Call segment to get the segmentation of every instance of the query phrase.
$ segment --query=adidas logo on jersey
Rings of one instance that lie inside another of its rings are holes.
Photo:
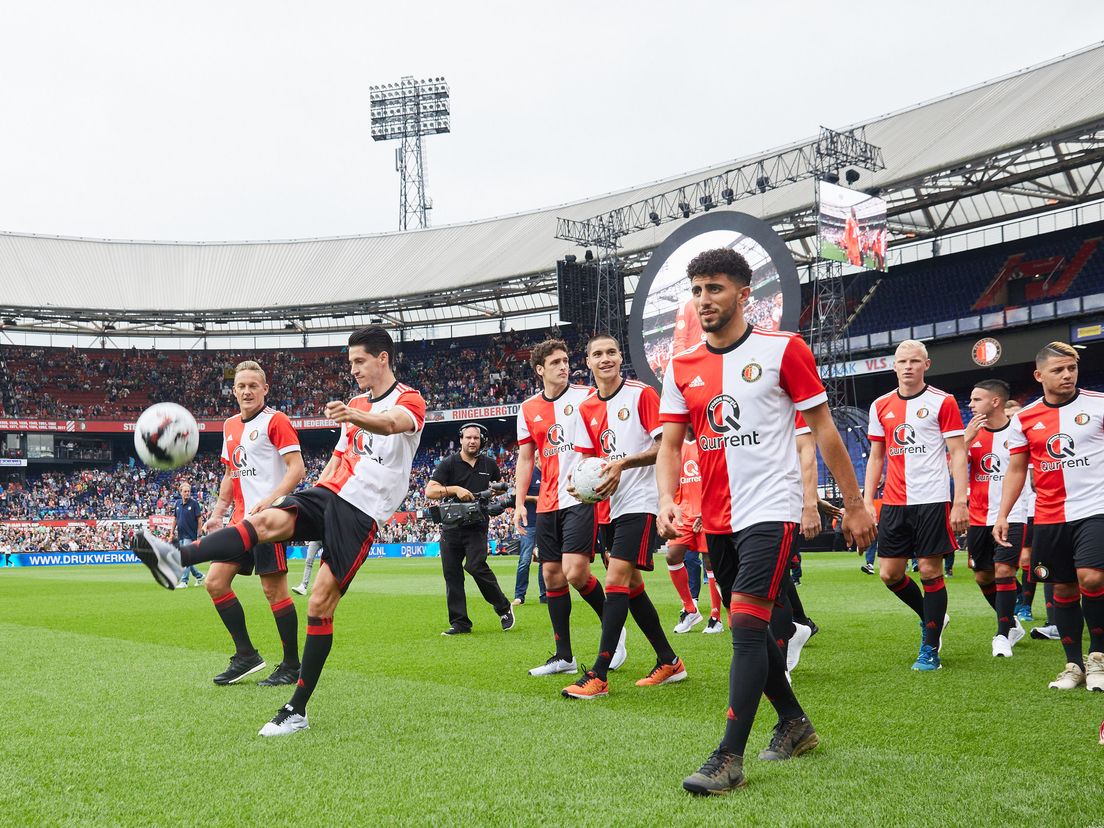
[[[1040,421],[1039,420],[1032,428],[1032,430],[1042,430],[1045,428],[1044,424]]]
[[[970,447],[975,448],[982,448],[983,446],[981,442],[977,441]]]
[[[896,417],[895,413],[891,411],[886,414],[885,419],[895,419]]]
[[[539,422],[543,421],[542,415],[538,414],[534,417],[534,422]]]
[[[694,378],[689,384],[689,387],[703,387],[705,384],[700,375]]]
[[[597,426],[598,424],[597,420],[593,417],[591,421],[590,420],[590,425],[593,426]]]

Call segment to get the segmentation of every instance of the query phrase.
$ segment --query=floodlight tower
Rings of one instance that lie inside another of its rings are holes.
[[[418,80],[410,76],[404,76],[399,82],[370,86],[371,135],[374,141],[399,140],[402,144],[395,150],[395,167],[400,176],[399,230],[406,230],[411,226],[421,228],[429,226],[428,212],[432,205],[425,192],[425,167],[422,136],[450,132],[450,101],[448,85],[442,77]]]

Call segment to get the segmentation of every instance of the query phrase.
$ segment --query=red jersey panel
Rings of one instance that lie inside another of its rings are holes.
[[[1003,482],[1008,468],[1010,456],[1008,436],[1012,422],[995,431],[984,426],[967,449],[969,469],[969,523],[974,526],[994,526],[998,515],[1003,491]],[[1024,491],[1017,500],[1009,516],[1010,523],[1025,523],[1028,515],[1026,494],[1031,488],[1025,484]]]
[[[807,424],[801,412],[799,410],[796,415],[795,426],[795,437],[813,433],[811,429]]]
[[[567,492],[568,478],[581,458],[575,449],[576,431],[579,421],[576,415],[578,407],[593,389],[587,386],[569,384],[557,398],[550,400],[542,393],[532,396],[520,405],[517,417],[517,432],[519,446],[532,441],[541,466],[541,480],[537,508],[537,512],[551,512],[577,505],[579,501]]]
[[[680,506],[684,525],[688,528],[692,526],[695,519],[701,516],[702,493],[701,488],[701,475],[699,465],[699,454],[696,441],[684,441],[682,446],[680,474],[680,484],[673,501]]]
[[[950,501],[950,477],[947,460],[945,438],[963,435],[964,428],[957,404],[952,396],[930,386],[926,386],[918,393],[905,399],[896,390],[875,400],[870,407],[868,430],[871,442],[885,442],[887,463],[884,501],[885,505],[914,505]]]
[[[301,450],[297,433],[286,415],[270,407],[266,407],[248,420],[243,420],[241,413],[224,421],[224,438],[220,460],[228,467],[232,485],[232,507],[230,521],[234,523],[240,522],[256,504],[272,493],[286,472],[283,455]]]
[[[1071,401],[1054,406],[1041,399],[1025,407],[1013,417],[1008,436],[1009,450],[1012,454],[1028,452],[1035,484],[1035,523],[1040,524],[1062,523],[1104,514],[1104,395],[1080,389]]]
[[[596,389],[579,405],[575,447],[580,454],[596,456],[611,461],[638,454],[650,449],[663,428],[659,420],[659,396],[652,387],[634,380],[625,380],[610,398],[602,398]],[[625,514],[642,513],[656,514],[658,507],[658,494],[654,465],[623,470],[617,489],[609,499],[596,505],[599,521],[604,523]]]
[[[411,430],[398,434],[380,435],[356,427],[348,422],[343,426],[333,454],[340,460],[335,475],[320,485],[331,490],[382,525],[387,522],[408,494],[412,461],[419,445],[425,418],[426,404],[420,393],[401,383],[397,383],[377,400],[366,393],[355,397],[348,403],[349,407],[380,414],[396,408],[405,411],[413,421]]]
[[[704,336],[694,298],[690,298],[679,309],[676,314],[671,353],[676,354],[701,342]]]
[[[794,431],[797,408],[809,409],[827,400],[811,351],[798,335],[784,332],[768,332],[752,327],[731,347],[715,351],[706,342],[674,356],[664,377],[660,421],[692,423],[697,440],[702,481],[702,516],[705,533],[727,534],[764,521],[800,522],[803,495]]]

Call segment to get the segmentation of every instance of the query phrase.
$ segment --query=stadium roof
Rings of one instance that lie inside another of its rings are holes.
[[[166,333],[166,328],[223,322],[257,334],[257,324],[314,330],[347,328],[373,316],[397,325],[417,325],[517,315],[556,307],[554,262],[578,248],[555,238],[557,217],[583,219],[695,183],[729,169],[784,152],[783,148],[638,187],[552,208],[476,222],[405,232],[350,237],[239,242],[179,242],[112,240],[0,233],[0,323],[16,318],[20,329],[90,331],[111,324],[118,333]],[[878,187],[889,203],[891,243],[960,231],[1102,197],[1104,188],[1104,43],[1017,73],[865,122],[866,140],[882,148],[886,169],[876,173],[863,172],[858,188]],[[812,252],[814,184],[805,181],[739,200],[731,207],[772,221],[799,257]],[[637,268],[678,224],[667,223],[628,236],[622,241],[627,263]],[[798,149],[816,139],[791,144]]]

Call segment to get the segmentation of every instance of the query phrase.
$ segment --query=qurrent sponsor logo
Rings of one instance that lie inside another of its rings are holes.
[[[1090,467],[1089,458],[1076,456],[1075,447],[1075,442],[1071,436],[1060,432],[1047,439],[1046,446],[1047,454],[1054,460],[1048,461],[1044,460],[1040,464],[1040,470],[1044,472],[1051,472],[1069,468],[1082,467]]]
[[[889,456],[898,456],[908,454],[926,454],[926,446],[917,443],[915,432],[912,426],[906,423],[903,423],[895,428],[893,432],[894,442],[897,444],[890,447],[889,452]]]
[[[557,422],[552,424],[548,430],[547,435],[547,444],[541,453],[545,457],[551,457],[574,450],[574,443],[567,442],[565,438],[564,427]]]
[[[709,426],[717,436],[702,435],[697,439],[700,451],[714,451],[732,447],[740,447],[761,444],[761,437],[757,430],[741,433],[742,429],[740,422],[740,409],[736,400],[728,394],[722,394],[713,398],[706,407],[706,418]]]

